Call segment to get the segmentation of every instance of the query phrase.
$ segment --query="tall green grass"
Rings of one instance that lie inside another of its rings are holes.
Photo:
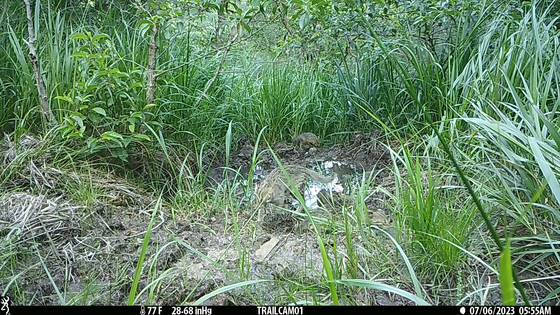
[[[157,106],[151,111],[149,120],[157,124],[168,141],[200,145],[206,141],[217,145],[225,140],[214,135],[224,135],[231,120],[241,136],[254,140],[260,129],[267,127],[265,136],[272,141],[287,140],[298,133],[310,131],[324,137],[342,130],[366,129],[369,125],[357,111],[350,115],[349,104],[332,85],[336,83],[329,69],[312,67],[303,70],[296,61],[269,62],[265,60],[256,60],[241,49],[234,48],[229,55],[223,72],[197,108],[192,107],[207,82],[212,76],[221,57],[220,53],[200,45],[203,34],[199,27],[188,26],[169,40],[163,35],[159,37],[158,70],[166,73],[158,77]],[[143,107],[143,92],[132,84],[145,85],[143,77],[147,59],[147,43],[135,27],[135,17],[110,8],[106,15],[98,15],[89,5],[81,16],[54,9],[48,1],[38,1],[34,13],[37,35],[38,56],[50,103],[59,123],[67,116],[77,111],[83,103],[76,96],[92,95],[90,107],[101,107],[108,116],[123,121],[127,116]],[[34,101],[37,97],[24,43],[26,29],[24,22],[15,23],[15,16],[5,14],[0,17],[10,26],[2,40],[9,39],[9,44],[0,48],[0,58],[5,66],[0,74],[2,82],[2,117],[0,124],[9,131],[44,133],[39,123],[40,115]],[[91,53],[103,53],[101,59],[86,59],[75,56],[82,49],[89,49]],[[108,36],[103,41],[95,42],[76,38],[76,34],[88,34]],[[113,78],[102,73],[105,69],[119,72]],[[119,127],[112,122],[114,131],[121,132]],[[80,91],[85,86],[88,92]],[[103,63],[103,68],[95,65]]]

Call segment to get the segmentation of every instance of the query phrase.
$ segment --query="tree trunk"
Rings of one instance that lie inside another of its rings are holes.
[[[42,115],[44,122],[48,125],[52,125],[54,122],[54,116],[51,111],[47,96],[41,75],[40,66],[37,57],[35,46],[35,40],[33,23],[31,7],[30,0],[23,0],[25,4],[26,8],[26,16],[28,27],[29,39],[27,43],[29,50],[29,58],[32,65],[40,100],[41,110]]]
[[[158,31],[158,27],[155,23],[152,27],[151,36],[150,34],[149,50],[147,70],[147,85],[146,100],[146,104],[150,104],[154,103],[155,99],[156,85],[156,77],[157,55],[157,51],[158,47],[156,41],[156,36]]]

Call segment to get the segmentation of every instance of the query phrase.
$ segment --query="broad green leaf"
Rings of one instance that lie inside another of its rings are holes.
[[[299,22],[298,24],[300,29],[303,29],[307,23],[307,15],[303,14],[304,15],[301,15],[298,22]]]
[[[76,33],[71,36],[71,40],[81,39],[86,40],[88,40],[88,36],[86,34],[80,33]]]
[[[92,111],[97,113],[103,116],[106,116],[106,112],[103,108],[97,107],[93,108],[92,107]]]
[[[142,37],[146,37],[147,32],[151,29],[150,28],[148,25],[145,25],[140,28],[140,34]]]
[[[137,27],[140,27],[147,24],[150,25],[151,25],[152,22],[149,20],[145,19],[141,19],[137,21],[136,24]]]
[[[88,148],[93,151],[97,145],[97,140],[95,139],[96,138],[90,137],[86,140],[87,146]]]
[[[242,21],[239,22],[242,27],[249,33],[251,33],[251,29],[249,25],[246,23]]]
[[[96,34],[98,35],[94,35],[92,38],[93,41],[98,41],[102,39],[108,38],[110,37],[106,34]]]
[[[81,127],[83,127],[83,119],[80,117],[76,115],[72,115],[71,118]]]
[[[87,117],[95,124],[98,124],[101,120],[100,116],[97,114],[93,112],[92,112],[90,113],[89,113]]]
[[[125,148],[128,147],[128,146],[131,142],[132,141],[132,137],[126,136],[128,137],[123,138],[123,143]]]
[[[128,162],[127,160],[128,156],[128,152],[126,150],[119,148],[114,148],[112,152],[112,155],[117,157],[124,162]]]
[[[101,135],[101,138],[109,140],[115,139],[119,139],[121,140],[123,139],[122,135],[116,132],[112,131],[107,131]]]

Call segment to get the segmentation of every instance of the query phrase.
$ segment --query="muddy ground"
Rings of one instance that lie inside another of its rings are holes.
[[[208,305],[301,304],[331,304],[324,282],[325,275],[317,238],[302,218],[272,212],[259,224],[248,193],[239,188],[234,209],[213,209],[210,215],[191,216],[188,203],[181,211],[171,212],[165,201],[154,215],[158,196],[134,187],[117,176],[98,172],[88,178],[54,169],[45,164],[31,161],[32,166],[27,167],[16,185],[34,187],[34,193],[20,189],[0,197],[0,234],[4,249],[0,278],[0,288],[5,288],[16,304],[27,303],[38,305],[73,304],[119,305],[127,302],[143,242],[151,219],[153,224],[138,288],[137,303],[174,305],[193,302],[217,288],[242,281],[263,279],[274,280],[251,285],[218,295],[203,302]],[[278,143],[272,147],[283,164],[295,164],[322,171],[317,166],[326,161],[336,161],[351,166],[359,175],[373,173],[374,184],[366,202],[371,222],[383,228],[390,228],[392,220],[386,198],[374,187],[381,186],[389,191],[394,189],[393,176],[386,168],[392,163],[380,135],[356,133],[348,144],[309,150],[289,143]],[[405,270],[387,238],[373,239],[375,252],[366,249],[359,234],[351,235],[362,269],[353,268],[346,255],[346,234],[340,223],[341,214],[333,207],[321,216],[327,220],[318,226],[325,240],[328,254],[341,273],[338,278],[364,278],[363,269],[371,275],[392,268],[400,280],[376,279],[413,293]],[[382,291],[344,287],[341,299],[342,304],[375,305],[403,305],[412,304],[409,300]],[[242,141],[230,159],[229,166],[245,175],[251,164],[254,150],[251,143]],[[76,204],[70,197],[80,191],[65,191],[62,178],[83,183],[85,192],[94,191],[98,193],[91,205]],[[208,166],[212,180],[209,189],[223,182],[223,160],[216,159]],[[278,164],[269,152],[264,152],[259,161],[259,173],[263,177]],[[309,286],[307,290],[299,291],[303,285]],[[334,257],[333,245],[337,249]]]

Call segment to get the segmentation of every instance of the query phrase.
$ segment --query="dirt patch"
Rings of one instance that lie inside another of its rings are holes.
[[[319,197],[320,205],[332,208],[337,206],[333,202],[340,206],[341,198],[349,203],[353,203],[352,196],[348,196],[356,185],[362,185],[362,175],[366,180],[371,179],[370,187],[371,193],[365,200],[366,207],[373,211],[381,211],[391,221],[390,209],[387,205],[388,200],[386,192],[395,193],[395,187],[394,176],[390,170],[392,166],[392,160],[387,147],[393,147],[395,143],[387,143],[386,136],[380,133],[363,134],[359,132],[355,132],[348,143],[335,145],[331,147],[314,147],[302,146],[297,143],[280,142],[272,146],[272,150],[283,165],[293,165],[305,167],[319,172],[325,175],[332,171],[324,167],[334,162],[344,166],[349,170],[349,176],[344,176],[338,180],[346,189],[345,196],[338,196],[337,200]],[[259,146],[256,151],[253,144],[246,140],[241,140],[236,150],[231,153],[228,165],[231,171],[224,171],[225,156],[217,156],[211,165],[209,173],[210,183],[222,183],[227,177],[231,182],[247,180],[252,166],[256,168],[253,172],[253,183],[258,186],[271,171],[279,166],[269,147]],[[292,219],[279,215],[274,215],[269,219],[280,224],[273,223],[269,226],[276,226],[276,229],[291,229]],[[237,192],[240,199],[251,200],[254,196],[249,195],[253,192],[240,187]],[[374,188],[382,187],[385,192]],[[258,158],[253,162],[253,156]]]
[[[225,285],[250,280],[266,279],[271,281],[232,290],[204,302],[209,305],[287,304],[285,289],[294,283],[313,288],[294,295],[295,300],[312,302],[316,297],[328,294],[328,289],[321,284],[324,274],[323,262],[316,235],[306,220],[285,212],[272,213],[265,222],[256,223],[252,206],[242,194],[238,194],[237,209],[221,209],[220,215],[195,217],[172,212],[165,203],[156,211],[156,197],[108,174],[94,178],[84,178],[36,164],[32,178],[48,178],[39,174],[59,174],[53,178],[89,184],[88,189],[97,193],[89,206],[76,206],[69,197],[75,192],[60,193],[61,187],[55,182],[19,182],[28,185],[42,186],[51,194],[21,193],[7,194],[0,199],[0,206],[6,209],[0,218],[0,234],[5,260],[15,262],[0,272],[0,287],[9,287],[7,293],[17,303],[30,303],[39,305],[62,304],[92,304],[103,305],[122,304],[127,302],[149,222],[154,220],[139,284],[137,301],[171,305],[193,302],[210,292]],[[349,145],[308,149],[286,143],[276,144],[273,149],[282,162],[312,168],[325,161],[339,161],[364,172],[378,172],[391,162],[377,135],[356,134]],[[350,265],[349,255],[356,255],[364,268],[372,272],[377,269],[370,251],[361,246],[361,236],[354,232],[348,239],[336,212],[325,210],[317,226],[325,242],[328,258],[336,265],[341,278],[364,277],[361,270]],[[347,293],[354,298],[343,303],[409,305],[407,300],[378,291],[348,289]],[[243,141],[230,160],[230,167],[241,170],[251,165],[254,147]],[[263,152],[260,164],[263,176],[277,165],[270,152]],[[218,183],[224,180],[221,166],[214,164],[211,176]],[[385,214],[372,210],[373,223],[391,222]],[[385,241],[377,245],[378,250],[395,251]],[[350,253],[346,247],[348,240],[361,250]],[[327,208],[329,198],[322,198],[322,205]],[[341,204],[331,203],[330,208],[338,208]],[[377,174],[376,181],[388,177]]]
[[[385,137],[379,133],[365,134],[356,132],[350,140],[349,144],[338,144],[331,147],[318,147],[309,148],[300,146],[294,143],[281,142],[272,146],[272,149],[279,158],[282,164],[298,165],[310,168],[317,168],[322,162],[329,161],[337,161],[354,167],[357,172],[369,172],[383,169],[391,165],[391,159],[387,149],[383,144]],[[254,145],[246,140],[241,140],[236,151],[231,153],[229,164],[232,169],[237,170],[246,177],[253,162]],[[256,156],[259,156],[258,165],[266,172],[279,166],[273,156],[270,152],[268,147],[259,146]],[[224,174],[225,156],[220,156],[216,160],[209,175],[217,183],[224,181]],[[234,174],[229,174],[229,178],[235,178]]]

